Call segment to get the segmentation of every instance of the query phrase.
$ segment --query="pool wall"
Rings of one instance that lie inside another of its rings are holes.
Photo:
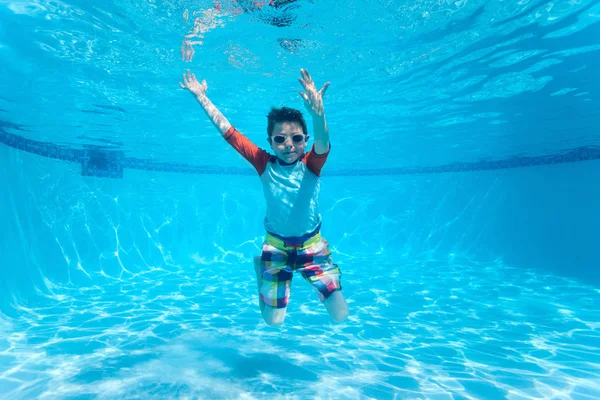
[[[253,279],[251,259],[260,252],[264,208],[259,180],[251,176],[194,175],[134,170],[125,171],[123,180],[81,176],[81,165],[42,157],[5,146],[0,146],[1,219],[3,224],[0,277],[1,311],[10,315],[14,305],[37,301],[52,292],[52,284],[71,285],[75,288],[102,286],[103,282],[121,280],[125,286],[140,277],[142,272],[157,268],[181,274],[194,274],[202,268],[236,268],[223,274],[244,274]],[[496,260],[523,268],[532,268],[579,279],[592,284],[600,284],[600,245],[597,234],[600,218],[599,202],[600,160],[533,167],[423,175],[342,177],[324,177],[322,181],[321,209],[324,218],[323,233],[330,243],[336,260],[347,274],[368,274],[369,263],[392,259],[400,271],[403,264],[423,261],[468,258],[478,261]]]

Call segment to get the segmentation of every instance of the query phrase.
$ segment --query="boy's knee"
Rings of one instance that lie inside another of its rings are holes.
[[[281,317],[267,316],[263,314],[263,318],[266,323],[271,326],[279,326],[283,324],[284,322],[285,316]]]
[[[284,318],[277,319],[271,318],[267,318],[263,316],[264,319],[267,324],[271,326],[278,326],[283,325],[284,319]]]
[[[286,308],[279,309],[267,306],[263,309],[262,314],[263,318],[268,325],[273,326],[277,326],[282,325],[285,319],[286,313]]]
[[[324,304],[333,321],[336,322],[341,322],[347,319],[349,314],[349,309],[346,301],[341,291],[338,290],[331,294],[329,298],[324,301]]]
[[[333,321],[336,322],[342,322],[347,319],[349,315],[349,311],[347,307],[345,308],[333,311],[330,315]]]

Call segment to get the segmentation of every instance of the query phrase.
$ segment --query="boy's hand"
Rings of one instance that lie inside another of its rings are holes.
[[[302,76],[299,80],[306,92],[298,91],[304,100],[306,109],[313,117],[317,116],[321,118],[324,114],[323,96],[331,82],[326,82],[318,92],[312,79],[307,70],[301,69],[300,71]]]
[[[179,83],[182,89],[186,89],[196,96],[205,96],[207,89],[207,84],[205,80],[202,81],[202,83],[198,82],[195,75],[190,72],[190,70],[187,70],[187,76],[184,72],[183,77],[184,83]]]

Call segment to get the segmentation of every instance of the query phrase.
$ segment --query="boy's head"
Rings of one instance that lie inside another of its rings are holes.
[[[300,111],[286,107],[280,108],[272,108],[267,116],[268,120],[268,124],[267,129],[268,135],[267,139],[276,156],[287,163],[293,163],[304,153],[304,149],[309,137],[307,130],[306,123]]]

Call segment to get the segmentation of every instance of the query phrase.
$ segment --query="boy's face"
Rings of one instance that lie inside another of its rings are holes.
[[[308,135],[304,135],[301,125],[296,122],[283,122],[275,124],[271,135],[268,139],[272,149],[277,157],[287,163],[294,163],[303,153],[308,139]]]

